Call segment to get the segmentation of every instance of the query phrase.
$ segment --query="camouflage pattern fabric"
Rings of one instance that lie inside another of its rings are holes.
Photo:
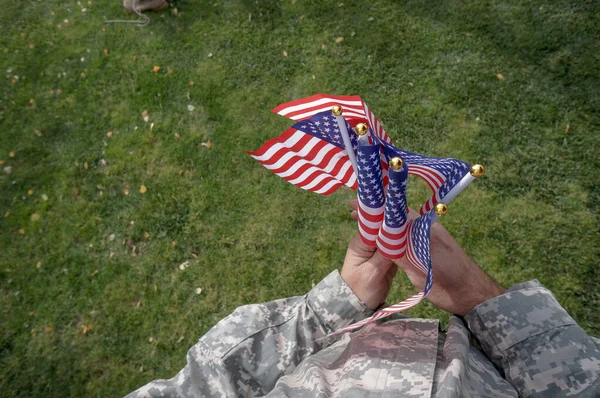
[[[397,316],[385,323],[371,324],[359,332],[326,339],[329,333],[371,315],[335,270],[304,296],[279,300],[264,304],[243,306],[217,324],[188,351],[186,367],[171,379],[154,381],[130,394],[126,398],[159,397],[372,397],[555,397],[559,396],[600,397],[600,341],[587,336],[559,304],[551,293],[536,281],[513,286],[504,294],[479,305],[463,318],[451,317],[446,333],[440,331],[439,321]]]

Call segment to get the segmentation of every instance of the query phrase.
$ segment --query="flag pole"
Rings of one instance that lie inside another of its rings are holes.
[[[441,202],[448,204],[470,184],[474,179],[482,176],[485,171],[484,167],[480,164],[473,164],[470,169],[469,173],[464,176],[459,183],[448,192],[441,201]]]
[[[347,154],[352,165],[356,176],[358,176],[358,169],[353,147],[352,146],[344,117],[342,116],[343,110],[341,106],[337,105],[332,108],[332,113],[334,116],[339,127]]]
[[[437,219],[440,216],[447,212],[447,205],[454,199],[475,179],[482,176],[485,172],[484,167],[480,164],[473,164],[470,169],[469,173],[466,174],[457,185],[453,187],[443,199],[436,205],[434,209],[436,214],[434,215],[433,220]],[[439,210],[438,208],[439,204],[445,206],[445,211],[441,206]]]

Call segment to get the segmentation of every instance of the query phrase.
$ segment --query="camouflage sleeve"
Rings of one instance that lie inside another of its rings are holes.
[[[481,345],[483,350],[521,396],[528,397],[591,397],[600,395],[600,350],[594,339],[586,334],[560,305],[552,293],[535,280],[513,286],[504,294],[480,304],[465,316],[469,328]]]
[[[332,343],[332,339],[323,339],[331,332],[372,315],[371,311],[364,306],[344,281],[336,269],[325,278],[306,295],[273,301],[268,303],[242,306],[218,323],[188,351],[187,364],[173,379],[154,381],[127,396],[129,398],[174,396],[179,397],[191,397],[208,396],[215,397],[264,395],[274,388],[276,381],[283,375],[291,372],[306,357]]]

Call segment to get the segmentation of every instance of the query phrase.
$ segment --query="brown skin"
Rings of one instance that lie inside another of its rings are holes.
[[[455,314],[463,316],[480,303],[504,293],[505,289],[492,280],[483,270],[472,261],[460,246],[441,224],[433,223],[431,231],[431,243],[432,265],[435,272],[435,283],[426,298],[436,307]],[[377,250],[364,244],[357,235],[350,242],[342,270],[341,276],[357,296],[362,301],[371,309],[377,308],[385,301],[398,267],[404,271],[417,290],[422,291],[427,277],[404,258],[393,261],[384,258]],[[357,219],[357,201],[352,199],[349,203],[352,209],[351,217]],[[410,209],[410,217],[415,218],[419,215]]]

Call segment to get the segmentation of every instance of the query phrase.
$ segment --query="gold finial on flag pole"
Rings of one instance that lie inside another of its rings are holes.
[[[446,214],[448,210],[448,206],[446,204],[442,203],[439,203],[435,205],[434,209],[435,213],[439,216],[445,215]]]
[[[364,123],[358,123],[355,128],[357,135],[362,136],[366,135],[368,132],[368,126]]]
[[[480,177],[484,174],[485,170],[483,166],[480,164],[474,164],[471,166],[470,173],[473,177]]]
[[[335,119],[339,129],[346,152],[356,174],[358,173],[358,167],[355,155],[355,150],[353,146],[349,135],[346,121],[342,115],[343,111],[341,106],[337,105],[332,107],[332,113]]]
[[[401,169],[403,165],[403,162],[401,158],[399,157],[395,157],[390,160],[389,165],[393,170],[397,171]]]

